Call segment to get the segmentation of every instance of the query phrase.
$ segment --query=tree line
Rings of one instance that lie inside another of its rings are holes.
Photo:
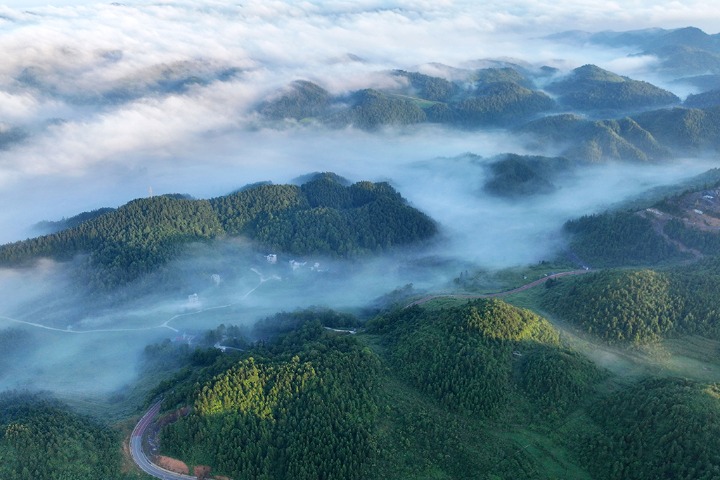
[[[0,246],[0,264],[13,266],[26,264],[39,257],[67,260],[79,254],[88,254],[88,263],[98,269],[90,274],[90,282],[106,288],[129,282],[177,257],[187,243],[208,241],[223,235],[243,235],[255,240],[266,248],[302,255],[313,254],[346,257],[372,253],[427,239],[436,233],[437,227],[428,216],[410,206],[390,185],[383,183],[360,182],[349,186],[342,185],[336,176],[327,173],[303,185],[260,185],[225,196],[206,200],[196,200],[174,195],[161,196],[135,200],[115,210],[93,217],[77,226],[48,235]]]

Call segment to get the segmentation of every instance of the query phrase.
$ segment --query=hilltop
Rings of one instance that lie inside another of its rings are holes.
[[[298,254],[320,254],[328,256],[347,257],[373,253],[428,239],[436,233],[437,227],[429,217],[411,206],[387,183],[360,182],[347,186],[335,174],[319,174],[301,185],[255,185],[228,195],[205,200],[191,199],[181,195],[166,195],[134,200],[118,208],[91,212],[76,217],[81,222],[58,232],[0,247],[0,264],[7,266],[25,265],[43,256],[63,261],[82,254],[88,255],[90,264],[100,269],[100,282],[106,286],[113,286],[131,281],[155,269],[181,254],[183,246],[195,242],[206,242],[228,236],[243,236],[256,241],[258,245],[267,249]]]

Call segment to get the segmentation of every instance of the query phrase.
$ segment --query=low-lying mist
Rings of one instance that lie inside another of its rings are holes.
[[[568,219],[607,208],[614,203],[659,185],[675,183],[711,168],[711,163],[694,160],[655,165],[609,164],[577,167],[570,176],[561,178],[554,192],[509,199],[493,197],[482,189],[494,156],[511,148],[512,138],[505,135],[471,134],[429,128],[416,132],[372,134],[353,131],[319,132],[297,130],[246,132],[242,139],[222,137],[197,166],[198,152],[190,151],[172,163],[156,159],[141,170],[124,170],[126,184],[142,185],[151,181],[155,194],[175,191],[205,197],[226,193],[249,183],[267,180],[280,183],[311,171],[332,171],[352,180],[389,181],[410,203],[436,219],[441,230],[436,240],[422,247],[401,249],[383,255],[349,260],[294,256],[279,252],[270,252],[239,238],[188,247],[183,257],[115,293],[85,292],[72,273],[82,261],[63,263],[40,261],[35,268],[1,271],[0,282],[4,296],[0,313],[0,328],[24,328],[32,338],[21,351],[9,352],[14,360],[0,378],[0,386],[11,388],[38,388],[62,392],[111,394],[133,382],[146,344],[196,333],[224,324],[247,325],[278,312],[319,305],[354,312],[394,289],[412,283],[418,290],[451,291],[453,279],[463,270],[508,268],[555,258],[563,249],[562,225]],[[67,215],[101,205],[82,206],[84,199],[97,198],[97,188],[78,178],[67,190],[68,205],[78,203]],[[120,198],[123,188],[115,188],[100,199]],[[277,264],[268,263],[265,254],[278,254]],[[123,203],[130,197],[103,205]],[[226,153],[235,147],[233,159]]]
[[[653,79],[654,56],[632,56],[633,49],[559,44],[540,39],[565,25],[583,29],[697,26],[715,28],[720,10],[679,4],[658,10],[651,2],[636,2],[621,12],[595,1],[576,6],[544,2],[336,2],[247,2],[231,5],[210,1],[95,3],[64,0],[46,8],[15,1],[0,7],[0,48],[4,53],[0,78],[0,244],[35,236],[34,224],[104,207],[116,207],[149,194],[184,193],[200,199],[219,196],[260,180],[284,183],[311,172],[332,171],[350,180],[389,181],[410,203],[438,221],[440,235],[430,244],[358,259],[299,258],[265,250],[239,238],[188,247],[183,257],[116,292],[88,291],[76,275],[84,260],[62,263],[41,260],[33,268],[0,269],[0,343],[0,388],[48,389],[65,395],[114,394],[135,382],[144,347],[150,343],[197,333],[223,323],[245,325],[280,311],[320,305],[355,312],[385,293],[411,283],[419,290],[448,291],[459,272],[476,268],[492,270],[550,260],[563,250],[562,224],[569,219],[597,211],[658,185],[673,184],[717,165],[714,160],[681,160],[663,164],[602,164],[575,168],[570,176],[559,178],[553,191],[504,200],[484,191],[489,165],[500,153],[532,154],[508,131],[451,129],[427,125],[367,132],[351,128],[333,130],[301,122],[269,125],[257,115],[257,105],[296,79],[315,81],[334,95],[396,82],[387,72],[398,68],[452,77],[452,72],[486,65],[481,59],[500,58],[537,69],[544,65],[560,68],[558,75],[589,62],[638,79]],[[267,262],[268,253],[278,254],[277,265]]]

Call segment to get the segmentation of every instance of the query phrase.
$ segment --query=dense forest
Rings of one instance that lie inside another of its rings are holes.
[[[127,454],[129,431],[147,406],[162,400],[160,418],[148,434],[152,452],[176,458],[193,467],[206,464],[219,479],[245,479],[720,480],[720,184],[713,181],[659,201],[661,188],[679,192],[682,184],[647,190],[641,197],[567,221],[544,252],[564,246],[558,257],[495,272],[474,256],[488,235],[465,239],[465,250],[431,242],[440,225],[411,205],[388,182],[351,182],[331,173],[314,173],[283,186],[261,181],[216,198],[197,199],[181,194],[153,196],[33,226],[42,236],[0,246],[0,285],[7,283],[0,327],[0,385],[18,385],[51,378],[66,404],[46,393],[0,392],[0,480],[146,479]],[[692,28],[590,33],[576,30],[557,35],[575,46],[601,44],[631,55],[616,65],[652,76],[680,92],[696,91],[684,100],[662,88],[587,64],[570,71],[509,57],[470,59],[458,66],[429,63],[416,66],[419,71],[386,70],[391,55],[364,46],[355,54],[326,57],[311,33],[382,19],[408,20],[396,33],[412,33],[417,19],[432,33],[433,16],[465,31],[468,21],[456,22],[441,8],[413,19],[413,9],[364,12],[337,1],[332,12],[306,5],[263,13],[257,6],[155,8],[152,14],[175,22],[188,12],[206,27],[222,16],[236,22],[227,32],[242,31],[241,15],[260,11],[254,23],[304,27],[300,17],[329,20],[310,29],[291,28],[317,71],[310,71],[304,57],[281,67],[290,54],[273,43],[254,44],[182,61],[182,49],[138,56],[129,41],[105,51],[68,47],[48,48],[58,59],[47,67],[9,63],[5,73],[9,102],[34,108],[0,121],[0,151],[6,151],[8,198],[26,199],[15,178],[113,171],[133,180],[157,174],[156,153],[192,158],[181,146],[196,141],[215,141],[205,165],[217,165],[214,155],[258,138],[291,140],[299,152],[316,151],[324,133],[384,152],[364,168],[387,161],[394,173],[409,166],[409,179],[439,173],[482,196],[494,213],[517,212],[525,205],[557,206],[550,195],[581,175],[611,171],[612,162],[633,162],[622,171],[644,173],[627,181],[639,189],[687,166],[679,159],[698,157],[682,176],[720,153],[720,37]],[[334,262],[397,251],[408,245],[431,246],[361,278],[375,289],[388,282],[409,283],[359,306],[363,282],[353,283],[352,301],[313,295],[326,285],[369,272],[364,262]],[[141,131],[145,121],[119,132],[142,134],[109,154],[102,142],[75,158],[70,154],[89,145],[76,132],[101,132],[152,112],[160,123],[169,107],[178,118],[164,133],[182,131],[183,142],[169,145]],[[343,265],[343,275],[281,275],[259,252]],[[470,153],[454,158],[408,158],[471,143],[492,151],[497,129],[530,156],[508,153],[484,160]],[[45,258],[70,266],[42,277],[54,290],[26,281]],[[319,306],[290,312],[297,291],[300,304],[352,302],[354,314]],[[15,168],[15,164],[58,143],[58,157]],[[480,208],[472,226],[452,222],[465,235],[493,219]],[[560,195],[565,213],[598,200]],[[16,12],[2,21],[40,27],[31,12]],[[221,112],[216,121],[197,127],[189,117],[211,111]],[[115,4],[100,11],[97,24],[121,14],[126,6]],[[106,370],[121,387],[100,377],[82,382],[93,368]],[[528,224],[508,228],[531,243],[536,238]],[[88,85],[102,76],[102,86],[81,92],[71,84]],[[493,261],[511,263],[513,256],[499,248]],[[67,180],[35,182],[48,187],[79,184]],[[204,288],[184,303],[186,285]],[[201,261],[169,263],[202,251]],[[125,368],[114,374],[111,347]],[[350,47],[356,31],[331,49]],[[227,54],[240,48],[254,58]],[[276,89],[292,75],[307,75]],[[259,267],[247,274],[246,258]],[[322,70],[338,75],[323,82]],[[605,206],[618,194],[607,190]],[[409,66],[422,52],[403,59]]]
[[[550,115],[527,123],[517,128],[518,133],[526,134],[528,147],[544,151],[547,145],[560,146],[562,155],[575,161],[596,163],[615,160],[619,161],[642,162],[672,159],[672,148],[674,144],[662,143],[640,125],[636,119],[628,118],[597,120],[574,114],[565,113],[557,115]]]
[[[322,174],[302,185],[258,185],[229,195],[208,200],[196,200],[177,195],[167,195],[135,200],[117,209],[98,215],[89,215],[87,220],[74,227],[55,233],[0,247],[0,265],[22,265],[41,257],[67,260],[78,254],[89,254],[89,263],[99,268],[91,273],[88,283],[108,287],[129,282],[177,257],[186,243],[207,241],[225,235],[242,235],[252,239],[265,248],[302,255],[314,254],[347,257],[382,251],[395,246],[426,240],[436,233],[437,227],[429,217],[412,207],[387,183],[359,182],[348,186],[334,174]]]
[[[630,266],[635,265],[651,265],[670,260],[679,260],[689,256],[679,251],[676,246],[666,241],[655,229],[650,220],[633,212],[616,211],[588,215],[566,222],[564,229],[570,236],[569,249],[586,263],[594,267]]]
[[[521,134],[527,146],[539,154],[560,155],[578,162],[604,162],[610,160],[643,162],[663,160],[720,149],[720,106],[716,105],[717,89],[690,96],[684,104],[672,93],[646,82],[630,79],[591,65],[584,65],[563,76],[554,68],[529,69],[521,65],[506,63],[503,67],[457,70],[453,80],[410,71],[396,70],[387,73],[395,82],[384,88],[370,88],[334,95],[318,84],[305,80],[298,80],[270,95],[256,106],[261,117],[271,122],[286,121],[321,124],[334,128],[355,127],[372,131],[388,126],[398,126],[421,123],[438,123],[460,128],[487,128],[508,127]]]
[[[595,385],[608,375],[585,359],[559,345],[558,333],[543,319],[529,312],[495,300],[473,302],[465,306],[434,312],[417,307],[388,313],[371,321],[361,338],[324,329],[324,322],[352,322],[352,317],[327,310],[298,311],[267,319],[266,323],[281,322],[281,333],[242,352],[199,359],[153,393],[165,392],[168,412],[190,404],[192,413],[164,427],[161,437],[162,450],[193,465],[211,465],[215,474],[257,478],[381,478],[389,469],[402,478],[411,478],[422,471],[446,471],[454,478],[474,470],[484,478],[504,455],[501,450],[474,458],[464,456],[490,438],[485,434],[463,446],[457,435],[465,435],[462,418],[473,418],[473,428],[502,422],[515,415],[528,415],[532,422],[557,421],[589,397]],[[521,456],[498,467],[497,472],[520,472],[534,461]],[[427,407],[444,412],[448,425],[428,416]],[[404,460],[424,455],[426,448],[436,452],[418,463]],[[497,437],[498,444],[510,449],[517,448]],[[430,396],[418,404],[417,393]],[[549,478],[535,473],[528,478]]]
[[[661,478],[689,480],[708,480],[720,477],[720,386],[679,379],[648,379],[625,390],[612,394],[594,405],[588,412],[593,423],[578,435],[577,451],[596,478],[612,480],[648,480]]]
[[[630,110],[671,105],[680,103],[680,99],[672,93],[645,82],[633,80],[602,69],[594,65],[585,65],[575,69],[566,77],[547,86],[546,90],[559,95],[558,101],[564,106],[580,110]]]
[[[624,114],[680,104],[680,99],[670,92],[648,83],[621,76],[592,65],[582,66],[557,79],[559,72],[551,67],[544,67],[538,70],[507,62],[504,66],[457,71],[454,80],[403,70],[394,70],[386,73],[397,80],[393,85],[378,89],[362,89],[345,94],[333,95],[320,85],[306,80],[297,80],[258,104],[257,109],[263,118],[271,121],[318,122],[335,128],[351,126],[367,130],[376,130],[384,126],[395,126],[427,122],[474,128],[481,127],[520,127],[537,118],[563,109],[609,115],[607,120],[585,120],[582,125],[582,133],[568,150],[569,154],[594,153],[589,147],[594,141],[606,157],[634,160],[645,160],[668,154],[669,144],[659,145],[650,133],[631,120],[618,118]],[[557,130],[554,135],[566,135],[568,140],[573,140],[567,131]],[[557,102],[537,85],[545,85],[544,89],[557,97]],[[550,74],[557,80],[548,83]],[[530,126],[525,131],[533,131],[536,127]],[[712,106],[705,102],[702,107]]]
[[[368,322],[364,333],[352,337],[323,329],[321,318],[336,322],[338,314],[330,311],[283,313],[285,325],[294,314],[294,328],[233,356],[220,355],[181,374],[158,389],[185,393],[166,398],[168,412],[191,403],[191,413],[163,428],[162,450],[191,464],[212,465],[214,474],[271,478],[415,478],[440,475],[444,478],[584,478],[610,479],[683,478],[715,478],[719,469],[717,422],[720,394],[716,385],[671,378],[648,379],[600,393],[598,386],[614,375],[600,369],[582,355],[563,346],[557,331],[543,318],[498,300],[482,300],[452,307],[428,308],[416,307],[385,312]],[[561,433],[555,443],[536,439],[550,431]],[[523,437],[523,444],[509,440],[507,432]],[[522,434],[510,425],[523,424]],[[544,460],[550,448],[553,460]]]
[[[527,196],[546,194],[551,193],[557,189],[556,180],[563,174],[567,174],[573,171],[577,164],[565,158],[559,157],[526,156],[514,154],[504,154],[489,165],[490,176],[484,183],[484,190],[494,195],[507,198],[519,198]]]
[[[666,274],[649,270],[629,271],[606,271],[588,275],[568,285],[556,285],[545,292],[544,307],[561,317],[579,324],[588,332],[610,342],[620,342],[624,341],[640,344],[658,340],[674,329],[679,312],[678,300],[670,292],[670,282]]]
[[[381,333],[391,349],[390,362],[415,387],[437,399],[444,407],[492,417],[503,414],[503,409],[520,390],[548,414],[560,415],[577,402],[602,375],[590,362],[583,362],[561,348],[558,333],[547,321],[527,310],[519,309],[499,300],[478,300],[461,307],[444,309],[436,313],[413,307],[373,319],[368,325],[369,333]]]
[[[72,412],[58,402],[39,394],[15,393],[0,394],[0,476],[5,479],[28,480],[85,480],[106,479],[129,480],[141,477],[132,473],[123,474],[121,468],[122,460],[119,435],[115,430]]]
[[[243,349],[228,351],[163,342],[146,348],[147,366],[172,365],[177,373],[150,392],[147,399],[164,396],[164,418],[159,436],[161,452],[195,466],[210,465],[213,474],[239,478],[431,478],[479,478],[578,479],[714,478],[720,468],[716,430],[720,395],[717,385],[663,377],[625,384],[564,343],[558,331],[544,318],[496,299],[459,302],[450,306],[418,306],[382,312],[366,323],[349,314],[323,309],[284,312],[265,319],[254,334],[250,329],[223,325],[202,335],[201,344],[234,343]],[[45,398],[7,395],[2,398],[0,456],[5,478],[136,479],[121,468],[118,433]],[[663,288],[674,291],[668,273],[615,271],[619,286],[637,287],[646,307],[625,303],[637,315],[656,308],[662,315]],[[323,327],[361,326],[356,336]],[[614,272],[603,272],[576,280],[604,278]],[[565,288],[567,278],[544,292]],[[248,342],[246,335],[263,340]]]
[[[231,235],[246,235],[257,240],[268,248],[299,254],[319,254],[344,257],[387,249],[395,245],[407,244],[430,238],[436,231],[436,226],[430,218],[406,204],[402,198],[390,185],[383,183],[359,182],[345,187],[334,175],[321,175],[299,187],[291,185],[267,185],[210,200],[226,232]]]
[[[545,290],[543,297],[543,307],[557,315],[581,326],[590,333],[612,343],[616,342],[638,344],[652,343],[664,338],[681,334],[696,334],[711,338],[720,339],[720,311],[717,304],[716,287],[720,277],[720,265],[716,259],[709,259],[699,263],[660,270],[607,270],[570,280],[564,280]]]
[[[376,394],[379,363],[376,356],[348,337],[327,335],[318,320],[308,322],[270,348],[262,349],[196,388],[192,413],[167,427],[162,433],[162,446],[166,452],[194,464],[213,465],[213,471],[237,478],[309,479],[326,478],[366,478],[373,450],[372,435],[377,412]]]

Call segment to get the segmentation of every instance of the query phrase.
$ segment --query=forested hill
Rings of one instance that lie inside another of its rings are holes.
[[[242,352],[209,355],[210,362],[184,369],[173,379],[162,384],[155,393],[164,393],[166,409],[191,406],[191,413],[161,430],[161,450],[191,465],[210,465],[214,474],[240,478],[307,479],[327,478],[360,479],[401,478],[552,478],[536,471],[539,466],[525,453],[506,460],[507,453],[522,449],[505,435],[494,433],[494,426],[513,416],[516,423],[538,422],[550,426],[583,403],[606,374],[587,359],[560,346],[558,333],[546,320],[526,310],[516,308],[497,300],[486,300],[434,311],[416,307],[387,314],[367,325],[367,333],[345,335],[322,328],[331,314],[296,311],[297,329]],[[492,471],[497,477],[483,474]]]
[[[323,254],[343,257],[379,251],[398,245],[407,244],[430,238],[436,233],[436,225],[428,216],[410,206],[389,184],[364,181],[345,186],[340,178],[331,174],[322,174],[300,186],[288,185],[264,185],[227,196],[213,199],[210,202],[224,229],[229,235],[246,235],[273,249],[300,254]]]
[[[89,254],[91,263],[101,269],[101,281],[108,287],[132,280],[177,256],[183,245],[192,242],[205,241],[224,235],[243,235],[270,249],[299,254],[317,254],[346,257],[376,252],[430,238],[436,233],[436,225],[429,217],[412,207],[388,183],[359,182],[348,186],[334,174],[320,174],[302,185],[257,185],[226,196],[205,200],[196,200],[177,195],[168,195],[134,200],[123,206],[56,233],[5,245],[0,248],[0,265],[11,266],[21,265],[43,256],[63,261],[79,254]]]
[[[165,393],[165,407],[174,423],[165,422],[160,435],[160,450],[193,466],[210,465],[214,474],[235,478],[314,479],[318,478],[377,479],[459,478],[596,479],[715,479],[719,474],[720,391],[718,385],[661,376],[627,383],[562,343],[559,333],[545,318],[493,298],[448,306],[414,307],[381,313],[356,335],[346,335],[321,328],[337,315],[308,311],[283,315],[296,318],[295,329],[243,352],[194,354],[196,361],[159,386],[154,394]],[[179,418],[174,413],[189,405],[189,414]]]
[[[720,339],[720,314],[718,310],[716,286],[720,280],[720,260],[708,259],[690,265],[661,270],[631,270],[627,269],[602,271],[571,280],[564,280],[545,291],[543,297],[543,308],[557,316],[578,325],[588,332],[610,343],[630,343],[638,345],[656,342],[661,339],[686,334],[700,335],[706,338]]]
[[[124,480],[139,479],[138,474],[122,472],[122,455],[119,447],[120,435],[115,431],[88,418],[82,417],[60,403],[40,394],[16,393],[2,393],[0,399],[0,475],[2,479],[33,480],[62,480],[101,479]]]

